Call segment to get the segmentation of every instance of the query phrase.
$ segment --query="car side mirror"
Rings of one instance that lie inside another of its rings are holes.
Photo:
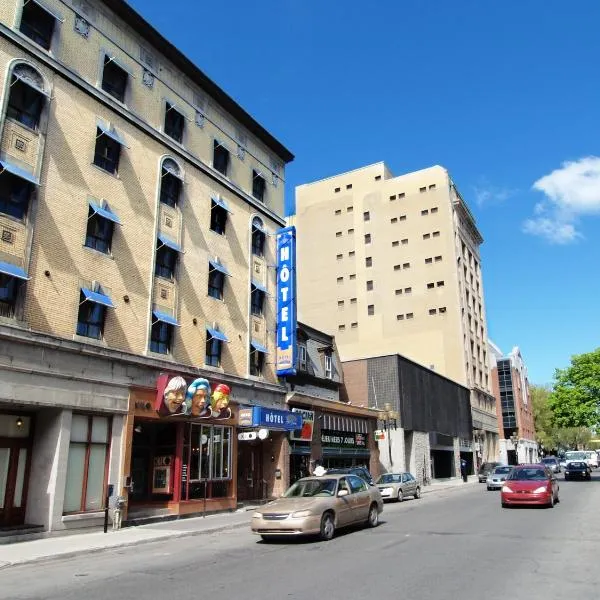
[[[340,497],[346,496],[349,495],[349,491],[345,489],[341,489],[340,491],[339,489],[337,496]]]

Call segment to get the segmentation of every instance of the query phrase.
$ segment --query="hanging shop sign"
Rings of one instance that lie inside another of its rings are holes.
[[[296,375],[296,333],[297,329],[296,310],[296,234],[294,225],[281,229],[277,234],[277,319],[276,372],[278,376]]]
[[[385,439],[385,431],[381,430],[375,430],[374,433],[374,437],[376,441],[386,440]]]
[[[294,431],[290,432],[290,441],[296,441],[311,442],[313,437],[314,421],[314,411],[297,408],[292,408],[291,411],[301,416],[301,427],[295,429]]]
[[[362,433],[356,433],[331,430],[322,430],[321,437],[321,442],[323,446],[337,446],[345,448],[367,448],[367,435]]]
[[[207,379],[201,378],[194,379],[189,385],[184,377],[161,374],[157,381],[157,393],[155,401],[155,410],[162,416],[186,416],[194,418],[229,419],[233,415],[229,406],[230,387],[224,384],[216,384],[213,388]]]
[[[291,411],[269,408],[261,406],[248,407],[239,409],[238,424],[241,427],[256,427],[274,430],[293,431],[302,427],[302,416]]]

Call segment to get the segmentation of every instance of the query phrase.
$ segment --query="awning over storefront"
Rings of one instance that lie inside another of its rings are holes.
[[[354,418],[346,416],[325,413],[323,416],[322,428],[324,429],[342,431],[347,432],[368,433],[368,425],[366,420],[358,418]]]

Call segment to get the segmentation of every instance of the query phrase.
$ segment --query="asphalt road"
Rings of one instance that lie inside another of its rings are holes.
[[[600,473],[596,473],[592,482],[560,482],[561,502],[553,509],[501,509],[498,492],[487,492],[483,484],[433,494],[385,507],[379,528],[341,532],[330,542],[300,541],[265,544],[245,529],[166,541],[0,571],[0,598],[58,600],[154,600],[307,599],[348,600],[386,597],[407,600],[482,600],[553,599],[588,600],[597,594],[597,559],[600,549]]]

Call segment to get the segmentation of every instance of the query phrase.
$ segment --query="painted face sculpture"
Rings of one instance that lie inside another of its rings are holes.
[[[164,392],[164,406],[169,414],[175,414],[180,412],[185,398],[187,385],[186,381],[182,377],[178,376],[172,378],[167,385]]]
[[[230,387],[224,384],[218,384],[215,388],[212,394],[211,405],[212,416],[215,417],[227,418],[231,415],[231,411],[228,407],[229,403],[229,396],[231,392]]]
[[[208,411],[208,405],[211,393],[211,388],[208,380],[202,378],[198,378],[191,383],[186,392],[185,405],[185,414],[196,417],[205,415]]]

